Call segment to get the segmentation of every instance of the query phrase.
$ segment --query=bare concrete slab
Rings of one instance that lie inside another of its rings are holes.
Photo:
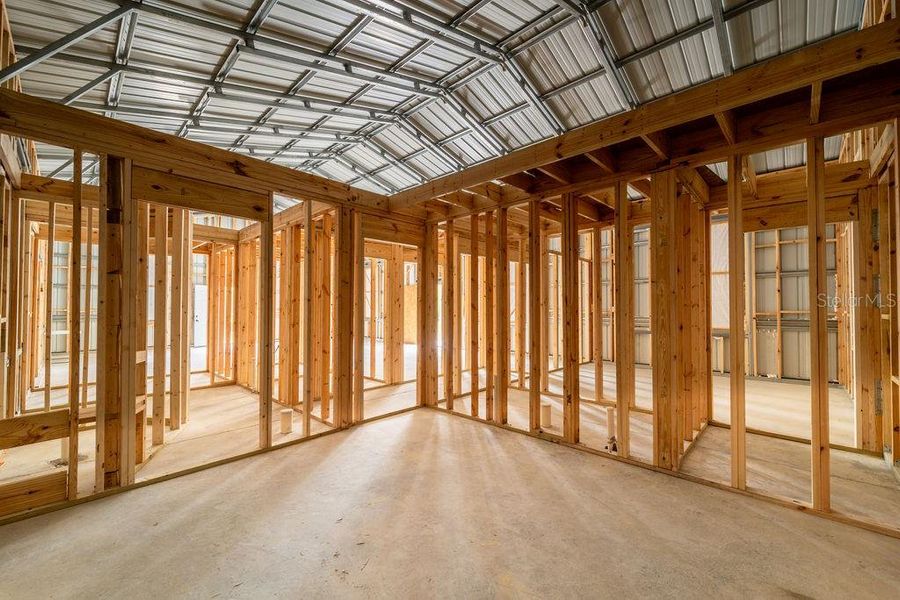
[[[894,539],[431,410],[423,409],[367,424],[348,431],[0,528],[0,598],[46,598],[477,597],[697,597],[894,597],[900,586],[900,540]]]

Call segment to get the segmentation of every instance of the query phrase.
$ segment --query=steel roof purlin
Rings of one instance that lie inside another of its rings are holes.
[[[303,170],[322,173],[388,193],[418,185],[681,90],[739,70],[754,63],[859,26],[865,0],[797,0],[789,4],[784,0],[656,0],[644,3],[609,0],[217,0],[200,4],[182,0],[81,0],[63,8],[54,0],[7,0],[18,62],[0,72],[0,82],[19,75],[27,93]],[[47,157],[52,173],[64,177],[71,173],[63,157]]]

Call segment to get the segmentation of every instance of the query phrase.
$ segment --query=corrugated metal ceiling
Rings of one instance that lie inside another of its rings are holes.
[[[536,0],[211,0],[200,3],[175,0],[145,0],[132,14],[107,25],[22,74],[25,91],[142,125],[320,174],[379,192],[394,192],[502,154],[684,88],[698,84],[753,63],[859,26],[864,0],[723,0],[728,53],[722,54],[708,0],[595,0],[591,2]],[[26,56],[119,7],[118,3],[101,0],[8,0],[9,17],[20,56]],[[753,157],[757,173],[803,164],[803,146],[770,151]],[[65,154],[40,145],[42,172],[60,177],[69,175]],[[600,55],[606,50],[616,73],[605,73]],[[828,157],[837,156],[837,141],[828,140]]]

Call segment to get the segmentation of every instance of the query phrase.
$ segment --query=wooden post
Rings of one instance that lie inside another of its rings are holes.
[[[578,199],[574,193],[565,193],[562,197],[562,237],[561,241],[563,289],[563,356],[563,438],[570,443],[578,443],[580,427],[580,382],[579,365],[580,361],[579,302],[578,209]]]
[[[498,210],[498,237],[497,241],[496,292],[497,313],[496,334],[497,367],[496,372],[496,407],[494,418],[498,423],[507,424],[508,418],[509,357],[510,353],[509,342],[509,270],[508,247],[508,208],[501,206]]]
[[[8,252],[10,241],[10,210],[13,199],[12,188],[4,177],[0,177],[0,233],[0,271],[0,365],[3,365],[0,369],[0,420],[5,415],[7,402],[6,393],[6,384],[8,377],[14,376],[7,365],[12,365],[6,352],[7,348],[6,341],[8,337],[7,325],[9,320],[9,298],[8,294],[11,265]]]
[[[135,239],[137,267],[135,271],[134,293],[135,303],[135,341],[136,361],[134,379],[136,402],[140,402],[140,409],[137,413],[135,435],[135,464],[144,462],[147,417],[149,404],[147,397],[147,382],[148,316],[147,312],[149,267],[149,208],[146,202],[136,202],[136,218]]]
[[[121,186],[121,215],[122,249],[120,269],[121,301],[121,327],[119,353],[119,359],[120,435],[121,444],[120,459],[120,478],[119,485],[129,485],[134,482],[135,462],[137,457],[136,444],[137,425],[136,420],[136,382],[137,300],[137,274],[141,271],[138,262],[138,246],[137,242],[138,220],[137,202],[132,198],[131,170],[133,165],[131,159],[122,159],[120,186]]]
[[[93,246],[93,220],[94,208],[88,208],[87,213],[86,266],[84,310],[84,320],[83,352],[82,373],[81,407],[87,406],[87,402],[89,383],[89,364],[92,312]]]
[[[776,337],[775,341],[776,349],[776,375],[779,379],[783,377],[783,326],[782,319],[783,307],[781,254],[781,229],[775,229],[775,274],[776,282],[775,287],[776,303],[775,307],[776,313]],[[860,197],[859,201],[861,206],[860,215],[860,219],[865,218],[862,214],[862,198]],[[871,219],[871,213],[867,216]]]
[[[479,391],[480,387],[479,366],[479,346],[478,342],[479,324],[479,314],[478,310],[479,298],[479,260],[480,250],[478,224],[479,220],[478,215],[471,215],[470,220],[471,230],[470,251],[469,322],[469,339],[470,345],[469,360],[470,364],[471,416],[479,417]]]
[[[900,373],[898,365],[898,351],[897,346],[900,341],[900,313],[898,313],[897,299],[898,279],[900,275],[898,271],[897,249],[900,212],[900,119],[893,118],[893,144],[894,156],[892,173],[894,185],[890,189],[894,195],[888,199],[890,220],[890,239],[891,249],[889,266],[891,270],[890,284],[891,302],[886,302],[889,309],[892,345],[895,349],[892,353],[891,379],[889,389],[891,393],[885,395],[884,400],[889,402],[889,412],[890,421],[887,425],[889,437],[885,440],[890,446],[888,457],[891,466],[896,470],[900,461],[900,385],[897,378]],[[897,7],[895,1],[892,5],[892,15],[897,19]],[[827,453],[828,447],[826,438],[825,448]]]
[[[386,278],[385,290],[387,319],[384,344],[385,352],[385,365],[383,370],[386,383],[400,383],[404,381],[404,270],[403,247],[394,243],[391,248],[390,258],[386,262],[385,274]]]
[[[696,401],[697,412],[694,417],[693,427],[699,430],[701,424],[707,422],[710,416],[707,409],[710,401],[711,371],[711,339],[708,325],[709,321],[710,299],[708,282],[709,274],[709,214],[699,202],[692,202],[691,207],[691,262],[694,273],[691,280],[691,305],[693,314],[691,319],[692,353],[692,375],[691,388]]]
[[[173,208],[171,212],[172,216],[172,247],[171,260],[172,264],[170,294],[171,292],[170,313],[170,373],[169,420],[170,430],[179,430],[182,422],[181,414],[182,376],[182,353],[184,349],[183,323],[182,316],[183,294],[184,246],[182,241],[184,236],[184,208]]]
[[[653,395],[653,461],[655,466],[673,470],[677,468],[678,460],[677,409],[680,376],[676,302],[677,263],[676,200],[676,183],[674,172],[670,170],[654,174],[651,178],[651,225],[650,230],[651,266],[651,311],[652,355],[660,359],[654,360],[652,371]]]
[[[809,266],[810,356],[812,485],[812,504],[815,509],[826,511],[830,510],[830,478],[828,380],[827,288],[825,254],[825,239],[826,221],[825,216],[824,141],[822,137],[807,138],[807,183],[808,203],[807,218]]]
[[[319,363],[319,388],[317,392],[320,399],[320,414],[322,419],[327,422],[335,422],[331,414],[331,392],[332,342],[334,330],[333,324],[334,314],[332,310],[333,293],[332,242],[334,235],[334,218],[331,213],[326,213],[322,219],[322,228],[318,240],[316,256],[319,269],[316,282],[319,286],[317,297],[319,311],[317,325],[319,329],[316,336],[320,349],[321,359]]]
[[[154,292],[154,354],[153,377],[153,401],[151,426],[152,444],[157,445],[164,443],[164,435],[166,387],[167,311],[167,221],[167,209],[158,204],[155,209],[154,230],[155,241],[154,256],[155,283]]]
[[[526,323],[526,296],[525,292],[526,284],[526,270],[525,266],[526,242],[525,237],[518,239],[518,260],[516,264],[515,333],[515,360],[517,375],[517,388],[521,390],[525,389]]]
[[[53,298],[53,265],[55,238],[55,203],[51,199],[48,203],[49,214],[48,221],[48,233],[46,245],[45,264],[45,284],[44,295],[45,301],[44,328],[44,411],[49,411],[51,407],[51,380],[52,320]]]
[[[437,406],[437,364],[436,341],[437,317],[437,262],[438,258],[437,239],[437,226],[432,223],[426,223],[424,242],[418,254],[418,327],[419,331],[418,352],[419,375],[417,389],[418,405],[423,406]]]
[[[73,180],[74,184],[72,203],[72,234],[69,257],[68,302],[68,329],[69,379],[68,384],[69,418],[67,498],[71,500],[76,498],[78,486],[78,427],[80,404],[81,300],[81,252],[82,178],[83,155],[77,147],[73,152]],[[88,237],[89,243],[91,237],[89,232]]]
[[[676,425],[677,435],[675,447],[679,460],[685,446],[677,441],[693,442],[695,403],[696,396],[692,387],[693,373],[693,355],[692,348],[694,343],[692,326],[695,312],[691,304],[692,294],[692,282],[697,276],[691,254],[691,216],[692,198],[685,190],[677,195],[673,208],[675,220],[675,250],[676,272],[675,289],[676,341],[678,364],[678,371],[676,375],[676,406],[677,420]]]
[[[541,270],[540,279],[540,314],[542,335],[541,340],[541,350],[538,359],[541,363],[541,370],[540,389],[544,392],[549,391],[550,343],[551,338],[555,339],[555,329],[551,327],[550,268],[550,260],[548,238],[542,224],[540,235],[541,261],[540,266]]]
[[[100,220],[100,278],[97,370],[104,375],[97,378],[97,430],[96,491],[125,485],[133,480],[134,440],[134,343],[125,339],[133,336],[133,278],[126,275],[135,266],[127,261],[133,257],[135,225],[131,195],[131,159],[101,156]]]
[[[861,448],[878,452],[883,451],[882,430],[878,425],[875,407],[878,373],[881,362],[880,329],[880,312],[876,302],[876,271],[877,243],[873,235],[873,213],[876,202],[876,191],[870,187],[859,192],[859,221],[852,224],[855,244],[854,255],[856,259],[855,284],[857,296],[860,300],[855,306],[856,348],[855,392],[858,441]]]
[[[455,390],[455,323],[457,316],[455,308],[456,286],[455,260],[457,244],[457,236],[454,223],[451,219],[446,222],[445,229],[445,258],[443,284],[443,338],[442,351],[444,392],[447,410],[454,410]]]
[[[363,345],[364,289],[364,240],[362,234],[362,216],[358,211],[354,211],[352,227],[353,233],[353,287],[353,327],[352,331],[353,349],[353,412],[351,422],[356,424],[364,419]],[[398,245],[401,260],[399,270],[401,275],[400,288],[402,297],[402,250]],[[401,335],[400,375],[402,379],[402,344],[403,340]]]
[[[289,233],[291,253],[288,267],[289,287],[289,302],[290,306],[289,319],[288,373],[289,379],[288,396],[292,407],[297,405],[300,401],[300,362],[302,333],[301,332],[301,308],[303,303],[302,292],[303,283],[301,269],[303,257],[303,231],[299,225],[291,225],[288,229]]]
[[[377,300],[378,296],[377,291],[377,275],[378,263],[377,259],[373,258],[369,262],[370,283],[368,292],[369,302],[369,346],[370,352],[369,363],[370,377],[376,378],[376,353],[377,345],[376,334],[378,314],[377,313]]]
[[[595,383],[595,401],[599,402],[604,399],[603,390],[603,318],[602,295],[602,259],[601,230],[599,226],[591,231],[592,245],[591,260],[592,280],[593,328],[592,348],[593,352]]]
[[[304,204],[304,269],[303,273],[304,281],[303,315],[304,321],[302,336],[304,341],[303,352],[303,436],[309,436],[311,432],[311,414],[313,407],[313,334],[314,326],[312,321],[313,309],[313,242],[312,201],[306,200]]]
[[[729,286],[729,334],[731,426],[731,483],[733,487],[746,490],[746,444],[745,411],[745,270],[742,183],[742,160],[740,155],[731,155],[728,159],[728,182],[727,186],[728,204]]]
[[[193,254],[192,250],[193,242],[193,229],[191,211],[185,208],[182,215],[184,235],[181,243],[183,244],[182,259],[184,263],[182,271],[182,281],[181,330],[182,334],[181,373],[180,416],[182,425],[188,421],[189,409],[191,358],[193,311]],[[231,285],[233,283],[234,264],[231,260],[229,269]],[[234,325],[233,309],[228,315],[229,327]],[[229,358],[233,342],[230,335],[228,339]],[[229,288],[231,303],[233,308],[233,289]],[[233,379],[234,373],[229,367],[229,378]],[[228,365],[230,368],[231,364],[229,359]]]
[[[541,341],[543,318],[541,308],[541,291],[543,270],[542,261],[544,257],[541,251],[541,233],[540,202],[532,201],[529,205],[529,228],[528,232],[529,246],[529,270],[530,274],[529,289],[530,316],[529,325],[529,346],[530,350],[529,379],[529,429],[533,432],[539,431],[541,427],[540,411],[541,397],[540,381],[543,362],[541,358]]]
[[[249,387],[247,373],[247,368],[249,361],[246,342],[248,333],[247,310],[249,304],[247,286],[248,279],[247,272],[247,245],[245,241],[235,245],[236,260],[238,272],[237,303],[236,342],[237,346],[236,353],[236,384]]]
[[[494,344],[495,344],[494,334],[496,315],[495,297],[494,293],[495,285],[495,240],[493,231],[494,211],[488,211],[484,213],[485,235],[485,309],[484,313],[485,325],[484,335],[485,345],[485,419],[491,422],[494,418],[495,392],[494,382],[495,364],[496,360]]]
[[[218,351],[219,343],[219,276],[217,244],[212,242],[209,247],[207,276],[208,286],[208,294],[207,335],[208,339],[207,358],[210,380],[210,385],[214,385],[216,381]],[[174,262],[174,245],[173,247],[173,264]]]
[[[259,316],[260,264],[260,237],[251,241],[248,246],[247,251],[249,264],[248,269],[249,276],[248,291],[250,300],[247,312],[248,336],[247,342],[249,355],[248,376],[250,383],[251,390],[259,392]],[[260,222],[260,231],[262,227]]]
[[[22,292],[28,286],[23,284],[23,245],[27,248],[27,244],[23,244],[22,233],[23,225],[23,202],[15,193],[11,193],[11,204],[9,214],[9,273],[8,294],[7,333],[5,352],[9,364],[5,387],[6,404],[3,416],[9,419],[15,417],[17,400],[21,391],[19,383],[23,371],[22,362],[19,356],[22,322],[20,314],[27,305]]]
[[[561,254],[550,254],[548,244],[548,267],[549,271],[548,294],[548,360],[552,355],[552,360],[549,370],[555,370],[560,367],[561,341],[560,335],[561,293],[561,267]]]
[[[615,345],[616,389],[617,447],[618,455],[627,458],[630,454],[630,408],[634,401],[635,389],[634,358],[634,329],[633,306],[634,283],[633,248],[633,230],[629,222],[630,204],[627,193],[627,186],[625,182],[617,182],[615,189],[616,200],[615,231],[615,315]]]
[[[283,405],[290,406],[289,389],[290,378],[289,373],[290,368],[289,357],[290,335],[290,286],[289,263],[291,251],[290,242],[289,226],[281,230],[276,238],[280,243],[280,251],[277,256],[276,260],[278,267],[278,290],[279,294],[278,311],[278,336],[279,340],[278,359],[278,381],[277,392],[278,402]]]
[[[274,273],[273,257],[274,245],[273,218],[274,194],[270,194],[267,213],[260,222],[260,235],[259,300],[258,306],[259,330],[259,444],[260,448],[269,448],[272,442],[271,419],[272,386],[274,378],[273,347],[274,327],[273,285]]]
[[[353,343],[354,269],[354,230],[353,223],[355,210],[347,207],[336,208],[336,278],[337,292],[335,302],[335,327],[334,332],[335,346],[333,371],[335,384],[333,388],[335,396],[334,413],[334,423],[336,428],[345,428],[351,426],[353,411]]]
[[[452,368],[453,390],[455,394],[460,394],[462,390],[462,335],[463,331],[462,324],[463,296],[462,284],[464,280],[462,276],[463,265],[460,250],[459,238],[454,224],[452,231],[452,251],[450,255],[453,265],[452,289],[453,293],[451,297],[452,303],[452,318],[450,322],[452,329]]]

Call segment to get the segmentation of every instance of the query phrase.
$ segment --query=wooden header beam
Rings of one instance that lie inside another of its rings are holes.
[[[735,74],[661,98],[630,111],[613,116],[497,158],[392,195],[389,206],[395,210],[489,181],[635,138],[650,135],[665,129],[734,109],[738,107],[877,65],[900,59],[900,22],[893,20],[860,31],[838,36],[774,58],[742,70]],[[821,117],[827,116],[823,96]],[[809,112],[805,111],[807,124]]]
[[[139,167],[133,167],[133,197],[138,200],[255,220],[265,220],[267,209],[267,195],[260,193]],[[20,198],[45,201],[71,205],[75,190],[74,182],[24,173],[21,188],[16,192]],[[96,209],[99,205],[99,186],[82,184],[81,189],[84,207]]]
[[[383,212],[388,208],[387,197],[324,178],[175,136],[158,132],[122,121],[106,117],[6,89],[0,89],[0,132],[70,148],[79,147],[85,152],[129,157],[138,166],[261,193],[272,192],[303,199],[356,206],[361,209]]]

